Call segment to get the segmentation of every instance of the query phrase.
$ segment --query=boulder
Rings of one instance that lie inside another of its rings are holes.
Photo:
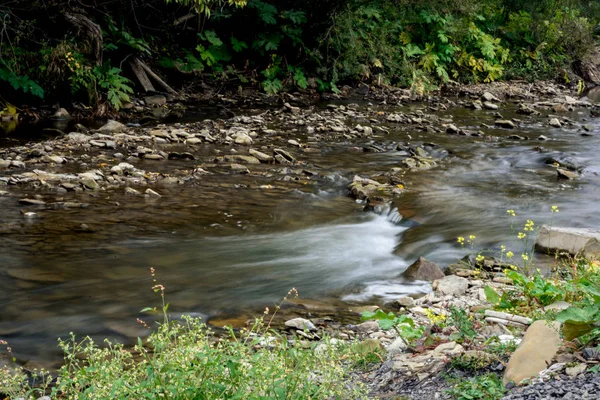
[[[557,353],[562,342],[559,332],[560,328],[560,322],[539,320],[533,323],[527,330],[523,339],[520,345],[511,357],[507,365],[503,380],[505,385],[512,381],[516,384],[520,384],[523,380],[532,378],[536,376],[548,366]]]
[[[557,168],[557,175],[559,179],[569,179],[569,180],[573,179],[577,179],[579,176],[579,174],[575,172],[568,170],[560,168]]]
[[[468,286],[468,279],[456,276],[457,275],[450,275],[434,281],[432,285],[433,288],[436,292],[436,294],[445,295],[453,295],[457,296],[466,293]]]
[[[236,144],[243,145],[248,145],[252,144],[253,141],[251,137],[247,134],[243,132],[238,132],[232,137],[234,137],[234,141]]]
[[[485,102],[496,102],[500,101],[498,98],[489,92],[485,92],[481,97],[481,100]]]
[[[535,250],[539,252],[549,252],[547,253],[565,252],[571,254],[581,254],[586,257],[591,258],[600,258],[600,230],[580,228],[550,227],[543,226],[535,242]]]
[[[444,274],[436,264],[420,256],[418,260],[417,260],[406,269],[402,275],[407,278],[419,280],[432,282],[436,280],[444,278]]]

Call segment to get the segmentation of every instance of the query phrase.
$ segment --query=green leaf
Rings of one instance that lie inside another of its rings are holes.
[[[143,313],[146,312],[152,312],[157,310],[155,308],[147,307],[141,310],[139,311]]]
[[[231,43],[234,51],[236,52],[240,52],[248,48],[248,44],[247,46],[246,42],[237,40],[235,37],[232,37],[231,39]]]
[[[484,292],[486,296],[486,300],[491,303],[496,305],[500,303],[501,298],[499,294],[492,288],[488,285],[487,284],[484,288]]]

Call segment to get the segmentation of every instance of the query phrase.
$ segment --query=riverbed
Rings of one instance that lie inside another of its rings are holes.
[[[444,267],[467,254],[508,246],[518,257],[533,242],[516,239],[526,220],[558,226],[599,228],[600,119],[590,117],[591,104],[567,101],[562,93],[540,99],[494,101],[498,109],[472,110],[473,98],[456,97],[382,103],[373,99],[338,100],[309,107],[245,108],[228,119],[213,118],[147,127],[129,127],[103,134],[88,132],[89,138],[60,136],[3,139],[0,159],[18,161],[0,170],[0,338],[7,340],[18,358],[51,365],[61,359],[56,340],[71,333],[127,341],[148,332],[135,318],[153,319],[140,313],[141,308],[158,305],[148,268],[155,268],[174,316],[187,313],[213,320],[248,316],[277,301],[295,286],[302,297],[342,307],[346,304],[381,304],[401,296],[427,292],[430,285],[401,278],[401,272],[421,255]],[[376,196],[368,201],[349,194],[348,186],[356,175],[381,181],[395,190],[395,195]],[[403,161],[418,153],[428,164],[412,168]],[[255,160],[247,157],[251,148],[275,159]],[[574,172],[573,179],[558,179],[557,167]],[[460,246],[455,238],[475,236],[473,245]],[[497,125],[499,119],[516,121],[514,130]],[[540,114],[518,114],[521,102]],[[112,170],[123,162],[134,170]],[[558,118],[561,127],[549,126],[551,118]],[[558,206],[560,212],[552,214],[550,206]],[[506,214],[510,208],[518,217]]]

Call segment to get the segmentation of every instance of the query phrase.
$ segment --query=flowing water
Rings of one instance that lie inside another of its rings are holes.
[[[520,130],[487,129],[487,134],[501,139],[497,140],[410,131],[412,143],[436,142],[439,167],[406,175],[407,192],[394,201],[394,206],[376,214],[362,211],[363,206],[348,197],[346,188],[354,174],[384,172],[395,166],[402,152],[368,153],[349,151],[351,147],[365,143],[347,143],[341,146],[322,142],[323,153],[312,155],[310,162],[320,168],[320,176],[310,184],[277,182],[273,190],[255,190],[258,185],[269,184],[269,166],[260,166],[266,174],[249,185],[247,176],[207,177],[203,184],[186,188],[162,188],[162,199],[127,201],[115,208],[114,200],[91,194],[81,194],[80,200],[88,200],[94,207],[45,213],[44,218],[24,221],[14,197],[0,197],[0,307],[0,338],[8,340],[19,358],[52,361],[60,357],[55,340],[72,332],[122,340],[146,334],[135,321],[140,309],[157,303],[147,268],[156,268],[160,282],[165,285],[172,311],[212,318],[269,306],[295,286],[303,297],[331,301],[339,298],[349,302],[380,303],[402,295],[427,292],[429,285],[406,281],[398,275],[420,255],[446,266],[469,252],[456,244],[457,236],[476,235],[475,249],[496,248],[503,243],[519,254],[522,245],[511,231],[506,209],[514,209],[518,216],[513,222],[517,231],[527,219],[569,227],[600,227],[600,123],[586,120],[590,133],[582,137],[579,123],[569,128],[548,128],[545,118],[540,118]],[[493,124],[493,113],[455,108],[446,113],[457,125],[476,130],[483,123]],[[584,168],[581,180],[557,181],[556,171],[544,163],[549,157],[569,157]],[[385,140],[391,142],[406,141],[406,132],[392,130]],[[578,122],[587,117],[588,110],[568,115]],[[507,140],[507,135],[522,135],[528,140]],[[560,207],[560,213],[550,213],[551,204]],[[551,140],[536,141],[542,133]],[[82,223],[91,229],[79,229]]]

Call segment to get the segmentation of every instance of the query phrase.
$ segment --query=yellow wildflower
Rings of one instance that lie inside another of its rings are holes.
[[[462,245],[463,245],[465,240],[464,237],[458,237],[457,240],[458,243]]]
[[[515,217],[516,215],[515,211],[511,209],[507,210],[508,215],[512,217]]]
[[[518,239],[524,239],[527,235],[525,233],[521,232],[519,232],[517,236],[518,236]]]
[[[555,205],[551,207],[551,211],[554,213],[558,213],[559,211],[559,210],[558,206]]]
[[[512,258],[514,255],[515,254],[511,251],[508,251],[506,254],[506,255],[508,258]]]
[[[525,231],[533,231],[534,223],[532,220],[527,220],[527,221],[524,228]]]
[[[470,235],[469,237],[469,241],[470,239],[471,241],[475,239],[477,237],[474,235]]]
[[[527,254],[523,253],[522,255],[521,253],[521,256],[524,261],[528,261],[529,260],[529,256]]]
[[[478,262],[482,262],[484,259],[484,255],[483,257],[480,253],[476,258],[477,263]]]

